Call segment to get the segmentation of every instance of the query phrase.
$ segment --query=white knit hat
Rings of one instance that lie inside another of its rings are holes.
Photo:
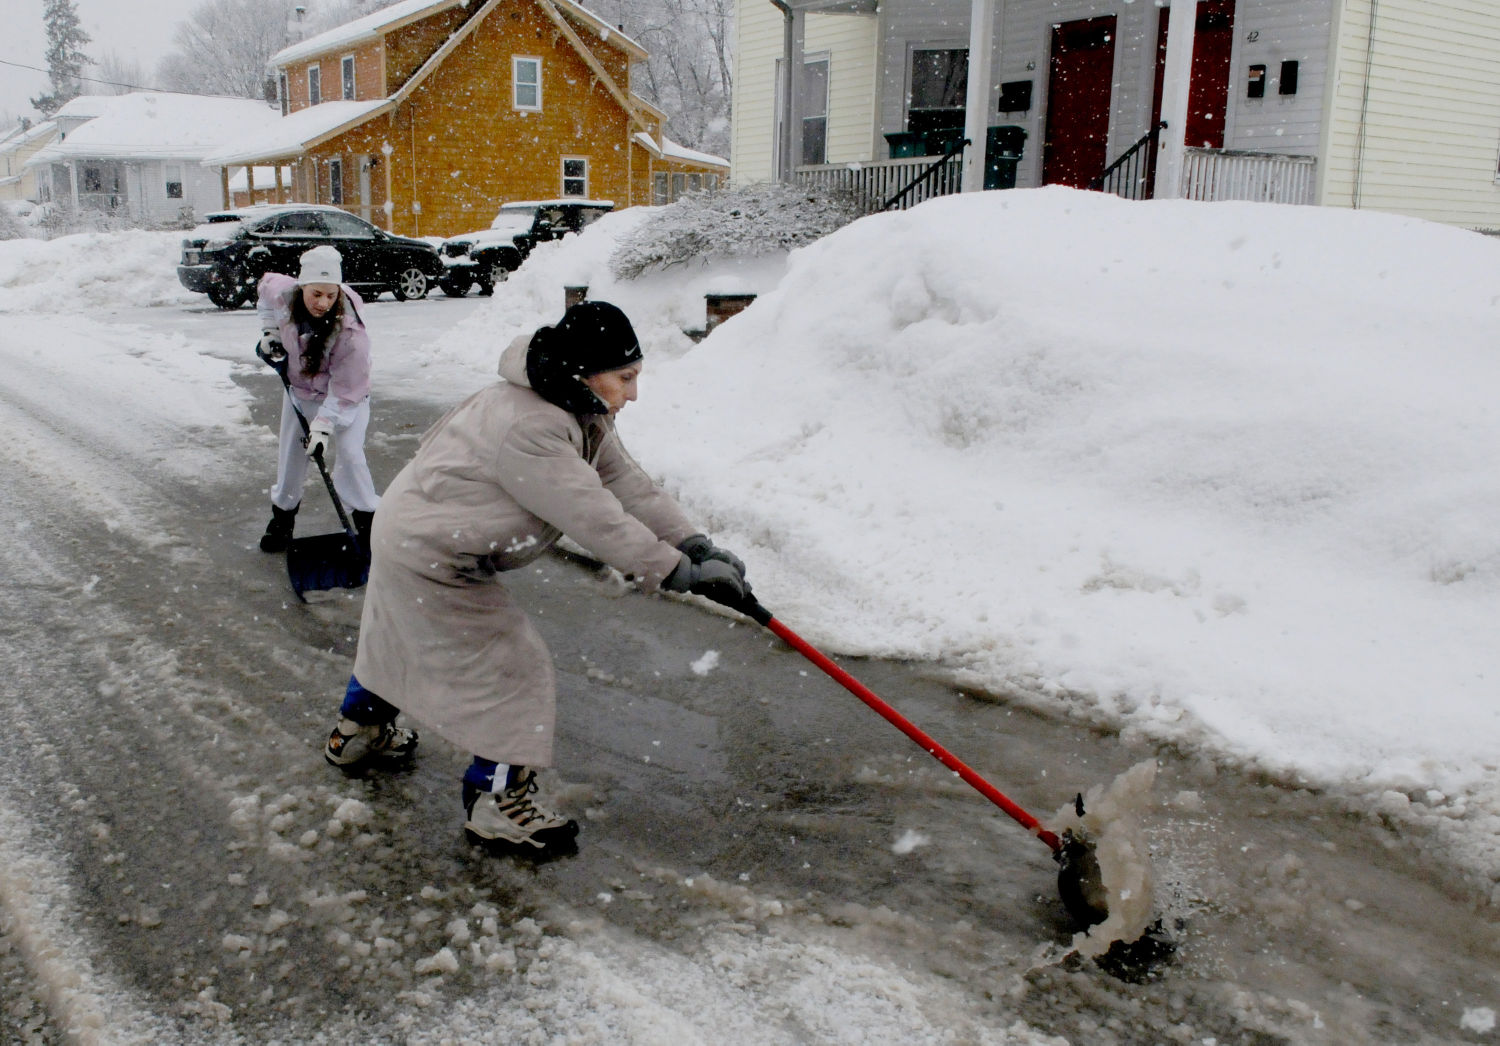
[[[301,267],[297,282],[300,285],[320,283],[342,284],[341,255],[333,246],[323,245],[311,249],[301,255],[300,261]]]

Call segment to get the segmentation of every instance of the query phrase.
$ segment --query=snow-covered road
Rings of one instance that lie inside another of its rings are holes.
[[[295,603],[275,560],[258,552],[278,386],[249,362],[252,318],[178,305],[8,317],[0,348],[0,534],[0,703],[9,754],[0,764],[0,1041],[150,1042],[995,1043],[1436,1043],[1493,1041],[1500,944],[1470,885],[1426,839],[1343,813],[1331,799],[1236,774],[1211,760],[1008,706],[1002,695],[963,693],[897,663],[851,663],[856,674],[1038,814],[1150,757],[1161,762],[1150,831],[1174,955],[1129,978],[1072,957],[1047,851],[792,653],[752,627],[677,600],[644,598],[566,557],[510,580],[555,651],[563,686],[559,800],[584,816],[580,855],[538,867],[485,858],[463,843],[455,779],[466,757],[431,737],[410,773],[346,780],[317,755],[352,658],[359,594]],[[380,390],[370,447],[379,486],[406,460],[420,431],[474,376],[435,366]],[[372,306],[384,353],[399,359],[483,305],[443,300]]]

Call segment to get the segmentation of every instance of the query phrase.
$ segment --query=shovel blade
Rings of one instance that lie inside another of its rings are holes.
[[[1108,894],[1103,884],[1094,842],[1082,833],[1069,830],[1064,833],[1062,848],[1054,855],[1059,865],[1058,887],[1064,906],[1079,927],[1084,929],[1102,922],[1109,916]]]
[[[287,569],[292,588],[301,600],[304,592],[340,588],[355,588],[367,583],[370,559],[357,542],[346,531],[293,539],[287,549]]]

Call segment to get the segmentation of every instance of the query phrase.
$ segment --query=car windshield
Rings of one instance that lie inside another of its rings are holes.
[[[492,222],[491,229],[496,230],[515,232],[526,232],[531,228],[534,217],[534,212],[529,209],[514,211],[501,211]]]
[[[240,233],[244,226],[242,221],[237,217],[232,218],[210,218],[209,223],[196,226],[185,236],[190,239],[233,239]]]

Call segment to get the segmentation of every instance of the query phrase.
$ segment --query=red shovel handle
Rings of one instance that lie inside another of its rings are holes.
[[[986,780],[844,670],[778,620],[752,599],[753,605],[745,611],[748,615],[777,635],[884,718],[1047,845],[1055,855],[1061,851],[1063,844],[1056,834],[1042,827],[1036,819],[1009,799]]]

